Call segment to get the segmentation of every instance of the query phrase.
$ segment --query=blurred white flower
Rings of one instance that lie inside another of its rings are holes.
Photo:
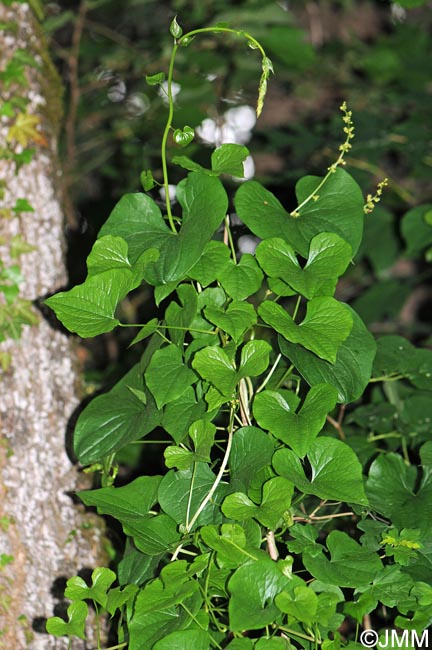
[[[170,203],[175,203],[176,201],[176,185],[172,184],[169,184],[168,187],[169,197]],[[165,191],[165,187],[161,187],[159,191],[160,196],[163,201],[165,201],[166,194]]]
[[[253,159],[250,154],[243,163],[244,173],[244,177],[233,177],[233,180],[237,182],[243,182],[250,179],[254,177],[255,173],[255,165]]]
[[[141,115],[147,111],[150,106],[150,102],[148,98],[145,94],[139,93],[134,93],[128,97],[126,103],[128,112],[131,117],[137,117]]]
[[[196,132],[201,139],[207,143],[219,146],[226,143],[245,144],[250,140],[252,134],[251,132],[256,122],[256,118],[254,109],[246,105],[232,108],[227,110],[219,123],[212,119],[208,118],[204,119],[200,126],[197,127]]]
[[[254,127],[256,123],[256,115],[255,111],[252,107],[245,105],[231,108],[225,112],[224,116],[227,123],[233,127],[236,131],[245,132],[250,132]]]
[[[126,95],[127,89],[125,82],[121,80],[118,80],[108,89],[107,96],[110,101],[114,103],[120,102],[124,100]]]
[[[169,82],[165,81],[159,86],[158,93],[161,97],[165,104],[169,104],[168,97],[168,83]],[[174,102],[177,95],[178,95],[181,89],[181,85],[173,81],[171,84],[171,91],[173,100]]]
[[[207,143],[219,146],[226,143],[237,143],[235,130],[230,126],[224,123],[219,126],[213,119],[207,118],[195,129],[198,136]]]
[[[243,254],[247,253],[254,254],[258,244],[261,240],[259,238],[248,235],[241,235],[237,241],[237,245],[239,253]]]

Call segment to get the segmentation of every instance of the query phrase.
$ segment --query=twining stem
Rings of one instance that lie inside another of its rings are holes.
[[[212,498],[217,488],[221,481],[227,466],[231,450],[234,428],[234,407],[231,405],[230,418],[228,429],[228,438],[225,453],[218,473],[213,484],[208,493],[198,508],[195,514],[189,523],[188,532],[191,530],[201,513]]]
[[[174,65],[175,59],[179,46],[186,45],[190,39],[199,34],[208,33],[230,33],[245,38],[253,48],[260,51],[262,58],[262,74],[259,86],[259,94],[257,108],[257,116],[261,112],[267,85],[267,80],[272,69],[271,62],[267,57],[263,48],[259,42],[252,36],[248,33],[243,31],[220,26],[204,28],[193,30],[183,35],[175,41],[170,59],[167,80],[168,114],[161,145],[161,156],[163,175],[163,185],[165,192],[165,198],[166,210],[169,224],[173,233],[178,234],[174,221],[171,209],[169,194],[169,186],[166,156],[167,141],[172,124],[174,112],[174,105],[172,93],[172,86]]]
[[[218,473],[208,493],[201,503],[191,520],[185,526],[185,532],[189,533],[193,527],[202,512],[212,498],[217,488],[221,481],[227,466],[230,455],[234,430],[234,415],[235,417],[234,405],[232,405],[230,411],[230,419],[228,429],[228,438],[224,456]],[[183,544],[179,544],[174,552],[173,556],[171,557],[171,561],[176,560],[182,548]]]
[[[174,110],[174,104],[172,94],[172,81],[175,57],[178,49],[178,45],[174,44],[170,59],[167,83],[168,107],[168,115],[162,139],[161,148],[161,157],[163,173],[163,184],[165,191],[165,200],[168,220],[171,228],[174,233],[177,233],[172,214],[169,193],[169,187],[167,167],[166,156],[166,148],[168,136],[172,125]]]

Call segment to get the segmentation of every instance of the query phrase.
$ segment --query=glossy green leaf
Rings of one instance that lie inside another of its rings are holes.
[[[297,325],[289,314],[277,303],[266,301],[259,306],[258,313],[266,323],[270,325],[288,341],[299,344],[313,352],[319,357],[334,364],[336,360],[339,347],[348,337],[353,325],[353,319],[351,313],[347,306],[330,297],[317,297],[307,303],[306,315],[302,323]]]
[[[183,394],[191,384],[193,384],[197,379],[196,375],[184,364],[181,351],[176,345],[170,344],[169,345],[156,351],[153,355],[144,375],[147,386],[152,393],[156,402],[158,409],[160,409],[166,404],[175,400]]]
[[[122,238],[109,235],[101,239],[97,240],[87,260],[88,276],[85,282],[66,292],[60,292],[45,301],[48,306],[52,308],[65,327],[83,337],[89,337],[110,331],[118,325],[119,321],[113,316],[119,302],[133,289],[141,283],[145,266],[156,259],[158,255],[155,249],[147,250],[133,265],[128,258],[127,244]]]
[[[186,435],[192,422],[196,421],[204,414],[205,408],[205,404],[203,400],[197,401],[193,387],[189,387],[183,394],[174,401],[166,405],[163,412],[161,425],[173,438],[177,445]]]
[[[147,338],[156,332],[159,326],[159,322],[157,318],[153,318],[141,328],[137,334],[129,345],[129,347]]]
[[[160,640],[153,646],[153,650],[192,650],[210,650],[210,636],[205,630],[199,629],[187,629],[189,630],[176,631],[169,634],[165,638]]]
[[[146,83],[150,86],[152,86],[162,84],[165,79],[165,74],[162,72],[151,75],[146,75]]]
[[[255,339],[247,342],[242,348],[241,351],[240,366],[238,372],[238,377],[255,377],[265,372],[269,364],[269,356],[272,349],[269,343],[263,340]]]
[[[93,399],[80,414],[75,427],[74,438],[74,451],[79,461],[84,465],[93,463],[124,447],[127,443],[138,440],[154,429],[160,423],[160,415],[156,409],[156,405],[150,393],[147,394],[147,405],[143,404],[142,400],[129,389],[133,388],[143,392],[145,388],[140,364],[136,364],[111,390]]]
[[[211,156],[211,162],[212,170],[219,173],[223,173],[242,178],[244,177],[244,171],[243,164],[249,154],[249,150],[245,146],[237,144],[223,144],[214,150]]]
[[[106,456],[122,448],[128,443],[139,439],[153,430],[160,423],[160,415],[156,409],[156,405],[150,393],[147,394],[147,405],[129,389],[133,388],[142,392],[146,390],[144,385],[141,364],[136,364],[110,391],[93,399],[84,409],[79,416],[74,433],[74,451],[79,461],[83,464],[89,464],[102,459]]]
[[[335,439],[321,436],[311,444],[307,458],[311,468],[311,480],[307,478],[299,458],[293,451],[286,449],[277,450],[273,458],[273,465],[277,473],[293,482],[298,489],[306,494],[313,494],[322,499],[327,499],[363,505],[367,505],[368,501],[364,490],[362,474],[362,467],[354,452],[347,444]]]
[[[151,197],[143,193],[125,194],[116,205],[107,220],[98,233],[98,239],[107,235],[113,235],[121,237],[127,242],[129,259],[133,263],[141,256],[143,252],[151,248],[155,248],[159,250],[162,244],[172,233],[162,217],[160,209]]]
[[[319,358],[314,354],[303,348],[293,344],[280,337],[279,342],[280,350],[295,366],[300,373],[311,386],[324,382],[334,386],[338,392],[338,401],[343,403],[352,402],[360,397],[367,385],[371,376],[373,362],[376,350],[376,344],[373,337],[367,329],[358,315],[349,306],[345,305],[346,309],[350,310],[353,322],[353,326],[349,335],[341,344],[338,349],[335,364]]]
[[[319,190],[319,200],[310,200],[300,211],[300,216],[295,217],[288,213],[274,195],[255,181],[248,181],[242,185],[236,193],[235,204],[239,218],[248,226],[253,233],[262,239],[281,237],[305,258],[307,258],[311,240],[319,233],[334,232],[351,245],[353,256],[357,252],[361,239],[363,228],[363,197],[360,188],[348,173],[339,168],[328,179],[323,187]],[[315,195],[321,178],[309,176],[300,180],[296,187],[296,192],[299,204],[311,194]]]
[[[214,441],[216,429],[213,424],[205,420],[200,420],[193,423],[189,430],[189,436],[193,444],[194,448],[193,452],[183,447],[173,446],[167,447],[164,452],[165,463],[168,468],[176,467],[181,470],[186,470],[191,467],[194,462],[211,462],[210,454]]]
[[[274,449],[274,444],[270,437],[256,427],[251,426],[247,427],[243,427],[237,430],[233,439],[232,447],[229,461],[230,471],[230,483],[235,491],[247,492],[250,484],[254,476],[263,468],[270,464]]]
[[[257,315],[252,304],[244,302],[232,301],[225,310],[217,307],[209,306],[204,309],[204,314],[206,319],[231,336],[237,344],[248,330],[257,323]]]
[[[309,587],[305,586],[298,586],[290,593],[285,591],[275,597],[275,603],[280,610],[298,621],[311,625],[316,619],[318,604],[318,598],[314,591]]]
[[[146,584],[138,593],[128,627],[129,633],[129,650],[146,650],[160,640],[164,639],[172,632],[190,627],[193,620],[191,616],[195,618],[201,606],[202,598],[199,594],[199,585],[186,573],[184,564],[179,562],[167,565],[163,568],[159,577]],[[179,606],[181,602],[185,607]]]
[[[65,590],[65,597],[71,600],[84,600],[89,599],[95,601],[106,609],[107,599],[107,591],[116,579],[116,574],[109,569],[102,567],[96,567],[92,573],[92,583],[90,588],[81,577],[77,576],[70,578],[67,582],[67,586]]]
[[[246,630],[259,629],[270,624],[277,618],[279,611],[274,602],[274,597],[288,587],[289,579],[284,576],[274,561],[266,557],[239,567],[229,581],[228,586],[231,596],[229,603],[229,615],[230,629],[235,632]]]
[[[282,524],[285,515],[289,510],[293,493],[293,483],[280,476],[268,480],[263,485],[261,502],[259,506],[254,504],[244,493],[238,492],[228,495],[225,499],[222,505],[222,510],[225,516],[231,519],[240,520],[248,519],[254,517],[264,526],[273,530]]]
[[[215,480],[215,475],[206,463],[198,463],[194,470],[177,471],[171,470],[163,477],[159,490],[159,502],[163,511],[179,524],[186,524],[188,518],[191,519],[204,499],[207,495]],[[220,522],[221,518],[219,502],[226,489],[226,483],[221,483],[212,499],[206,506],[194,526]]]
[[[46,627],[48,633],[57,636],[76,636],[81,639],[86,640],[85,626],[88,613],[88,607],[86,603],[82,601],[75,601],[70,604],[67,610],[68,620],[66,623],[61,617],[52,617],[47,620]]]
[[[189,126],[186,126],[182,129],[175,129],[173,136],[174,142],[181,147],[184,147],[191,143],[195,134],[194,129]]]
[[[106,606],[107,611],[112,617],[116,612],[116,611],[121,609],[129,602],[134,598],[138,590],[137,585],[133,584],[127,584],[124,588],[118,587],[108,590],[108,596]]]
[[[260,289],[262,283],[263,275],[254,257],[250,253],[243,254],[238,264],[236,264],[230,260],[229,262],[219,274],[218,279],[229,296],[236,300],[241,301],[255,293]]]
[[[338,279],[345,271],[352,257],[352,250],[349,244],[343,240],[335,233],[320,233],[311,240],[308,259],[306,265],[302,268],[296,257],[294,249],[281,238],[271,238],[260,243],[256,250],[256,256],[261,266],[268,276],[280,278],[297,292],[310,299],[316,296],[333,296]]]
[[[181,534],[175,521],[168,515],[163,513],[158,515],[148,517],[144,520],[130,519],[123,524],[123,529],[125,534],[133,538],[135,546],[143,553],[152,556],[156,556],[166,553],[167,549],[174,549],[181,539]]]
[[[181,204],[183,208],[183,217],[180,231],[176,234],[171,232],[166,236],[159,249],[160,255],[156,263],[146,269],[145,277],[148,282],[156,286],[165,284],[182,279],[200,258],[206,245],[210,240],[220,224],[225,217],[228,205],[227,195],[219,179],[199,172],[191,172],[181,187]]]
[[[307,554],[303,555],[303,561],[308,571],[316,578],[327,584],[355,588],[368,585],[382,568],[382,564],[377,554],[362,547],[345,533],[341,531],[333,530],[327,538],[326,543],[331,556],[328,560],[323,554],[314,557]]]
[[[140,476],[130,483],[121,487],[108,487],[91,490],[81,491],[77,493],[83,503],[87,506],[95,506],[99,514],[109,515],[119,520],[122,524],[130,520],[139,520],[147,517],[149,510],[156,504],[159,485],[162,477],[160,476]]]
[[[156,568],[162,556],[149,556],[142,553],[135,547],[130,538],[127,537],[123,556],[118,565],[117,570],[118,578],[120,585],[127,585],[132,584],[140,586],[147,580],[154,576]]]
[[[242,492],[236,492],[228,495],[225,499],[222,505],[223,514],[230,519],[241,521],[257,516],[259,512],[259,506],[257,505]]]
[[[432,243],[432,228],[430,222],[430,216],[432,212],[432,204],[424,204],[411,209],[402,217],[401,228],[402,234],[406,244],[406,254],[411,257],[417,255],[423,251],[426,247]]]
[[[228,568],[235,568],[253,559],[258,559],[262,553],[259,549],[261,538],[261,531],[258,525],[253,522],[248,522],[255,525],[258,530],[258,544],[252,545],[250,537],[247,534],[248,523],[242,521],[242,525],[234,523],[227,523],[220,526],[211,525],[202,527],[200,533],[205,544],[210,548],[217,552],[217,562],[218,566]]]
[[[226,267],[230,259],[230,252],[228,247],[223,243],[216,241],[211,241],[206,244],[202,255],[196,263],[188,272],[189,277],[198,281],[204,287],[215,281],[224,268]]]
[[[167,308],[165,312],[165,322],[167,326],[170,338],[173,343],[179,347],[183,345],[186,333],[191,326],[196,315],[198,308],[197,293],[192,285],[182,284],[178,287],[176,292],[181,304],[181,306],[172,300]]]
[[[198,163],[194,162],[193,160],[188,157],[184,155],[177,155],[172,157],[172,163],[178,165],[184,169],[191,171],[199,172],[204,173],[210,175],[217,175],[217,173],[210,171],[212,170],[207,169]]]
[[[424,529],[428,527],[432,512],[432,465],[430,461],[429,448],[426,444],[421,447],[420,454],[422,469],[422,477],[419,485],[417,468],[413,465],[407,465],[401,456],[395,453],[389,453],[377,457],[371,465],[366,485],[366,492],[372,508],[387,518],[400,529],[405,528],[415,528]]]
[[[292,448],[298,456],[303,457],[308,451],[313,441],[323,428],[328,413],[334,408],[337,398],[337,390],[328,384],[318,384],[310,389],[299,412],[295,413],[281,394],[273,391],[265,391],[256,395],[253,406],[254,415],[259,425],[270,432],[276,437]]]
[[[200,350],[196,353],[192,362],[193,367],[203,379],[207,381],[217,388],[220,393],[228,398],[231,398],[238,380],[237,373],[233,364],[225,352],[219,346],[210,346]]]

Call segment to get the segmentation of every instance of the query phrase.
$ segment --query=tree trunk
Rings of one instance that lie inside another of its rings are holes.
[[[0,350],[11,354],[11,364],[0,377],[0,648],[42,650],[67,647],[67,641],[43,634],[45,619],[53,615],[60,596],[52,589],[68,577],[100,563],[101,533],[100,521],[92,518],[72,502],[69,494],[77,489],[77,473],[66,453],[65,437],[68,421],[78,404],[76,361],[72,341],[41,318],[36,326],[25,325],[20,340],[8,340],[0,344]],[[31,100],[27,107],[18,109],[41,119],[36,128],[40,133],[29,134],[30,144],[36,151],[31,162],[22,166],[16,175],[14,162],[0,158],[0,184],[5,188],[0,215],[0,258],[5,265],[18,262],[10,259],[12,239],[19,235],[36,249],[20,256],[19,262],[24,281],[20,287],[22,296],[32,301],[55,291],[67,283],[64,262],[63,218],[57,187],[60,181],[55,152],[57,125],[61,117],[60,84],[47,55],[37,20],[27,3],[14,3],[8,8],[0,1],[0,71],[4,69],[18,47],[35,57],[41,69],[24,67],[29,87],[21,86],[21,94]],[[26,147],[10,134],[10,121],[0,118],[0,150],[13,149],[18,153]],[[12,208],[24,197],[35,210],[14,216]],[[13,95],[15,87],[4,82],[1,92],[2,100]],[[84,641],[74,640],[73,648],[86,648]],[[2,27],[8,22],[15,24],[9,30]]]

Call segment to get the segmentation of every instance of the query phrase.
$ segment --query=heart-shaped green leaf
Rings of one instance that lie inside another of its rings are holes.
[[[289,511],[294,488],[292,483],[284,478],[280,476],[269,479],[264,484],[262,490],[262,497],[260,505],[256,505],[243,492],[236,492],[227,496],[223,502],[222,506],[222,510],[225,516],[231,519],[238,520],[245,520],[253,517],[258,520],[261,524],[273,530],[283,523],[285,513]]]
[[[275,562],[268,557],[263,557],[258,560],[239,567],[229,581],[228,588],[231,595],[229,603],[229,619],[230,629],[235,632],[240,632],[246,629],[259,629],[272,623],[280,613],[273,600],[277,594],[288,588],[289,580],[281,571]]]
[[[355,453],[347,444],[335,439],[322,436],[314,440],[311,445],[307,457],[312,471],[311,480],[307,479],[301,462],[293,451],[286,449],[277,450],[273,458],[273,465],[277,473],[293,482],[298,489],[306,494],[313,494],[322,499],[333,499],[363,505],[368,503],[364,490],[362,474],[362,467]]]
[[[296,367],[299,372],[311,386],[324,382],[333,385],[338,391],[338,401],[345,403],[354,401],[360,397],[368,383],[371,375],[376,346],[375,340],[355,311],[345,304],[350,311],[353,321],[353,326],[349,335],[338,348],[335,364],[319,358],[315,354],[298,345],[291,343],[280,337],[279,342],[280,350]]]
[[[239,366],[238,377],[253,377],[258,376],[266,370],[269,364],[269,356],[272,349],[269,343],[265,341],[256,339],[247,342],[243,347],[241,351],[240,368]]]
[[[195,353],[192,366],[199,374],[202,378],[210,383],[217,388],[220,393],[228,398],[231,398],[238,380],[237,373],[233,363],[224,351],[219,346],[209,346]]]
[[[92,571],[92,585],[89,587],[81,577],[77,576],[70,578],[67,582],[67,586],[65,590],[65,597],[71,600],[85,600],[89,599],[94,601],[99,604],[105,609],[107,601],[107,591],[116,579],[116,574],[108,568],[98,567]]]
[[[205,247],[202,255],[195,265],[188,271],[188,276],[193,279],[197,280],[204,287],[215,281],[224,268],[228,265],[230,258],[230,252],[228,247],[221,242],[211,240]]]
[[[162,84],[165,79],[165,74],[162,72],[151,75],[146,75],[146,83],[150,86],[158,85]]]
[[[221,308],[211,306],[205,307],[204,314],[206,319],[231,336],[237,344],[244,335],[246,331],[256,324],[257,320],[257,315],[252,304],[244,302],[232,301],[225,310]]]
[[[176,345],[172,344],[156,351],[153,355],[145,373],[145,380],[148,387],[152,393],[159,409],[170,402],[174,401],[184,393],[190,385],[197,381],[197,376],[184,364],[181,351]]]
[[[244,170],[243,163],[249,154],[249,150],[245,146],[237,144],[222,144],[212,153],[211,162],[212,170],[218,173],[222,173],[229,174],[236,177],[243,178],[244,176]]]
[[[330,561],[322,554],[318,556],[303,555],[304,564],[310,573],[325,584],[356,588],[367,585],[373,581],[376,574],[382,570],[382,564],[378,554],[362,546],[343,531],[333,530],[328,536],[326,543],[330,553]]]
[[[156,184],[152,173],[151,170],[145,170],[141,172],[140,177],[140,181],[144,190],[146,192],[151,190],[155,185]]]
[[[148,249],[132,264],[128,257],[128,247],[126,241],[119,237],[108,235],[97,240],[87,260],[88,276],[85,282],[66,292],[61,292],[47,299],[46,304],[54,310],[57,316],[67,329],[83,337],[89,337],[110,331],[118,325],[119,321],[113,316],[119,302],[126,296],[128,292],[137,287],[142,282],[144,267],[158,258],[158,252],[154,249]]]
[[[227,195],[219,179],[195,171],[188,175],[188,179],[177,187],[182,189],[178,194],[183,210],[182,226],[177,234],[170,231],[159,247],[160,254],[156,263],[146,269],[145,278],[149,283],[158,286],[181,280],[202,256],[205,246],[210,240],[225,216],[228,204]]]
[[[313,441],[323,428],[328,413],[334,408],[337,398],[337,392],[335,388],[326,384],[319,384],[310,389],[299,412],[295,413],[287,402],[279,392],[265,391],[256,395],[253,406],[254,415],[259,425],[263,428],[270,431],[273,435],[291,447],[298,456],[302,457],[308,452]]]
[[[294,216],[285,209],[272,193],[255,181],[248,181],[242,185],[236,193],[235,204],[239,218],[249,227],[252,232],[263,240],[273,237],[281,237],[307,259],[310,243],[313,237],[322,232],[334,232],[351,245],[353,256],[357,252],[362,236],[364,216],[363,207],[364,201],[360,188],[348,173],[338,167],[335,173],[331,174],[319,192],[318,200],[310,200],[300,211],[300,216]],[[322,179],[309,176],[300,180],[296,187],[296,191],[299,204],[310,195],[316,195],[315,191]]]
[[[98,233],[98,239],[107,235],[113,235],[121,237],[128,243],[128,258],[133,264],[141,256],[142,252],[150,248],[155,248],[159,250],[162,244],[172,233],[162,217],[160,209],[150,196],[142,193],[124,195],[116,205],[107,220]]]
[[[253,255],[245,253],[241,258],[238,264],[236,264],[230,260],[220,273],[218,279],[229,296],[236,300],[241,301],[258,291],[261,286],[263,275]]]
[[[295,255],[294,249],[281,238],[270,238],[260,243],[256,251],[256,256],[261,266],[268,276],[280,278],[299,293],[310,299],[316,296],[332,296],[338,279],[346,269],[352,257],[352,250],[350,245],[334,233],[320,233],[311,240],[308,259],[306,264],[302,269]]]
[[[266,301],[259,306],[258,313],[266,323],[270,325],[288,341],[299,344],[313,352],[322,359],[335,363],[339,347],[348,336],[352,328],[353,320],[351,313],[347,306],[330,297],[316,297],[307,303],[306,315],[302,323],[297,325],[288,313],[277,303]]]
[[[291,617],[308,625],[312,625],[316,615],[318,606],[318,598],[315,592],[308,586],[299,586],[294,588],[293,593],[283,592],[275,597],[275,602],[279,609]]]
[[[76,636],[81,639],[86,640],[85,627],[86,620],[88,613],[88,607],[86,603],[82,601],[75,601],[70,604],[67,610],[68,618],[68,622],[65,622],[61,617],[52,617],[47,620],[46,627],[48,633],[58,637],[63,636]]]
[[[183,129],[176,129],[173,134],[174,142],[178,145],[182,147],[186,147],[194,138],[195,132],[194,134],[194,129],[186,125]]]
[[[135,389],[141,392],[146,391],[143,380],[143,372],[140,364],[136,364],[110,391],[95,398],[86,406],[79,416],[74,433],[74,452],[83,465],[95,462],[120,449],[128,443],[139,439],[153,430],[160,423],[160,415],[152,396],[147,390],[146,395],[147,399],[146,406],[143,402],[131,388]]]

